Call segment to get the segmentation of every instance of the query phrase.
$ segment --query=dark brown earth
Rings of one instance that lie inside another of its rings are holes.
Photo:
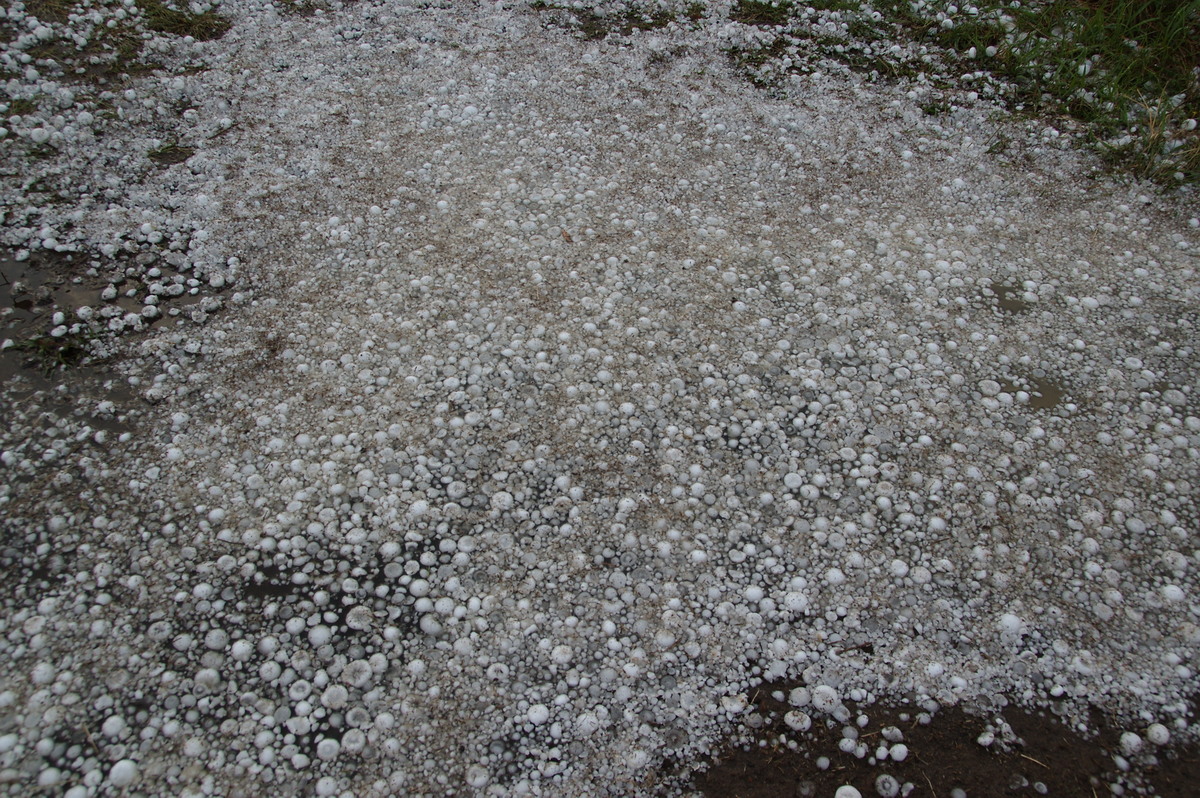
[[[1009,706],[998,713],[974,715],[957,708],[942,709],[921,723],[921,708],[909,706],[851,707],[852,719],[845,724],[814,717],[812,729],[802,735],[792,732],[781,719],[790,708],[763,688],[751,697],[765,723],[748,746],[731,745],[715,758],[709,770],[696,776],[692,786],[708,798],[831,798],[839,786],[852,785],[866,798],[877,796],[876,781],[881,774],[892,774],[901,785],[912,784],[908,797],[965,795],[969,798],[1043,795],[1088,798],[1118,794],[1109,786],[1119,781],[1125,795],[1156,795],[1165,798],[1192,798],[1200,793],[1200,748],[1175,746],[1157,750],[1147,741],[1142,757],[1126,774],[1119,771],[1113,757],[1119,753],[1119,737],[1124,730],[1142,731],[1134,725],[1121,725],[1093,711],[1087,722],[1088,734],[1078,734],[1050,711],[1030,711]],[[882,728],[896,725],[910,751],[905,761],[873,763],[838,750],[844,725],[854,725],[859,714],[868,716],[870,722],[859,730],[859,738],[872,752],[879,746]],[[986,725],[999,717],[1008,723],[1019,741],[1003,748],[998,742],[987,748],[976,742]],[[795,751],[778,741],[780,733],[801,743]],[[828,757],[829,767],[823,771],[816,763],[819,757]]]

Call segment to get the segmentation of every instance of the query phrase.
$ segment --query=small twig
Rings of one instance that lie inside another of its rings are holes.
[[[922,771],[922,774],[925,779],[930,787],[931,792],[931,796],[936,796],[936,791],[931,781],[925,771]]]
[[[80,724],[80,728],[86,735],[87,739],[97,755],[101,755],[102,751],[94,739],[86,725],[81,722]]]
[[[1044,768],[1049,769],[1049,766],[1033,758],[1022,753],[1023,754],[1019,754],[1020,757],[1035,763],[1043,767]]]

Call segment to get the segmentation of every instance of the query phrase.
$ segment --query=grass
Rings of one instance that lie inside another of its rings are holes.
[[[72,9],[78,4],[76,0],[26,0],[25,5],[27,12],[44,22],[56,22],[61,23],[66,22]]]
[[[152,31],[182,36],[190,36],[199,41],[207,41],[220,38],[230,29],[231,24],[228,19],[211,10],[198,14],[168,6],[163,0],[137,0],[149,27]]]
[[[57,370],[82,365],[92,354],[91,343],[96,337],[95,333],[81,332],[57,337],[46,335],[39,335],[17,342],[13,348],[27,355],[26,364],[37,366],[48,376]]]
[[[570,14],[575,20],[574,28],[584,40],[601,40],[614,32],[625,37],[636,31],[655,30],[667,27],[673,20],[672,15],[662,12],[641,13],[632,8],[619,15],[600,15],[591,10],[537,0],[530,5],[531,10],[542,12],[554,10],[564,11]],[[687,18],[695,22],[699,17],[690,16],[699,4],[693,4],[686,13]],[[703,16],[703,7],[699,6],[699,14]]]
[[[34,113],[37,109],[37,105],[34,101],[26,99],[9,100],[7,114],[9,116],[17,115],[24,116]]]
[[[161,166],[167,166],[184,162],[194,154],[195,148],[180,146],[176,143],[169,143],[149,152],[147,156],[150,160]]]
[[[792,4],[786,0],[738,0],[737,4],[731,9],[730,17],[733,21],[756,26],[782,26],[788,23],[792,15]]]
[[[294,16],[311,16],[315,14],[317,10],[326,10],[325,4],[317,0],[275,0],[284,14]]]
[[[857,71],[888,79],[923,79],[940,89],[965,91],[982,85],[1018,113],[1073,117],[1085,126],[1087,144],[1099,150],[1109,161],[1136,176],[1167,183],[1200,182],[1200,134],[1193,121],[1200,117],[1200,0],[979,0],[972,4],[933,0],[826,0],[787,1],[739,0],[730,11],[730,20],[749,25],[778,27],[791,25],[774,45],[729,53],[735,64],[759,85],[772,83],[772,65],[790,53],[838,61]],[[830,38],[794,16],[798,6],[817,10],[819,18],[843,23],[847,34]],[[923,107],[927,114],[952,110],[951,98]],[[795,62],[787,71],[809,71]],[[898,53],[891,46],[897,42],[908,48]]]

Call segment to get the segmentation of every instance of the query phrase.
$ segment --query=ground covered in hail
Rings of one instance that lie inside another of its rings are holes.
[[[1,140],[4,428],[0,433],[0,793],[88,795],[833,795],[1162,794],[1194,780],[1198,575],[1200,236],[1196,195],[1115,178],[1049,120],[1012,115],[973,91],[932,113],[918,84],[869,80],[836,62],[754,85],[725,54],[754,44],[763,27],[729,17],[735,3],[659,3],[659,16],[616,16],[608,28],[581,12],[524,2],[225,3],[220,7],[34,1],[10,3],[0,23],[8,103]]]

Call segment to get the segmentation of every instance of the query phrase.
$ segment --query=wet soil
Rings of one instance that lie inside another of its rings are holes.
[[[853,708],[847,724],[814,718],[812,729],[802,735],[791,731],[780,719],[790,706],[761,691],[756,697],[757,713],[766,721],[756,738],[741,746],[732,745],[713,759],[710,769],[696,776],[692,787],[708,798],[831,798],[839,787],[850,784],[866,798],[884,794],[876,786],[881,775],[890,774],[902,788],[898,795],[978,798],[1041,795],[1087,798],[1117,794],[1112,785],[1127,795],[1157,795],[1166,798],[1191,798],[1200,782],[1200,748],[1190,746],[1156,749],[1147,741],[1142,755],[1123,771],[1117,759],[1120,733],[1128,729],[1093,712],[1087,723],[1088,733],[1082,735],[1052,713],[1006,707],[1002,711],[977,716],[952,707],[924,717],[919,706],[861,707],[869,722],[861,728],[855,722],[861,711]],[[882,739],[881,730],[892,725],[901,731],[909,755],[901,762],[872,759]],[[861,759],[838,749],[845,726],[854,726],[871,753]],[[986,748],[977,741],[990,726],[998,740]],[[1012,731],[1008,743],[1002,740],[1000,717]],[[798,743],[794,749],[780,742],[780,734]],[[817,764],[821,757],[829,759],[825,769]]]

